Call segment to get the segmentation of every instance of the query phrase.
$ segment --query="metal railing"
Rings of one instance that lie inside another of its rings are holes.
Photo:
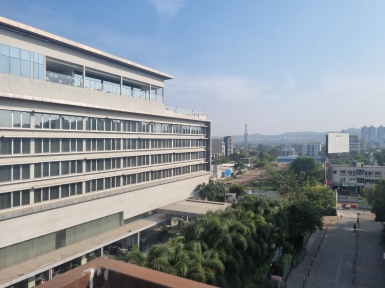
[[[179,113],[187,115],[198,116],[206,116],[206,114],[202,112],[186,109],[179,108],[175,107],[165,106],[166,111],[167,110],[174,111],[175,113]]]

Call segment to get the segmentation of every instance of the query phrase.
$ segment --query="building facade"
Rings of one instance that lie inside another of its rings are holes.
[[[360,152],[360,153],[365,151],[366,149],[365,140],[361,138],[360,138],[356,135],[349,135],[349,151],[351,152],[355,151]]]
[[[359,192],[364,188],[369,188],[373,184],[377,183],[377,181],[381,179],[385,179],[385,166],[372,166],[366,165],[362,162],[353,162],[352,165],[331,165],[330,168],[331,176],[333,189],[341,189],[345,191],[355,192]]]
[[[50,279],[56,266],[75,261],[84,264],[88,252],[103,253],[103,246],[118,240],[139,244],[140,231],[167,220],[162,213],[157,213],[157,208],[194,196],[195,186],[208,181],[210,168],[210,123],[204,114],[165,106],[164,101],[165,96],[164,83],[174,77],[167,74],[34,28],[0,17],[0,232],[0,287],[33,287],[38,276],[45,274]],[[136,224],[138,220],[151,215],[152,219]],[[102,235],[106,237],[101,243],[96,239]]]
[[[366,127],[368,126],[363,126],[361,129],[361,138],[362,138],[367,142],[375,142],[377,140],[376,133],[376,128],[374,126]]]
[[[212,155],[224,155],[225,153],[225,144],[222,139],[212,139]]]
[[[381,124],[381,126],[377,127],[377,141],[380,142],[384,142],[385,140],[385,126],[384,128]]]
[[[224,140],[225,148],[225,156],[228,157],[232,154],[233,154],[233,140],[232,136],[225,136],[223,142]]]
[[[303,147],[302,152],[302,156],[312,156],[316,157],[320,156],[320,154],[322,146],[321,142],[314,142],[312,143],[304,144]]]
[[[282,148],[280,153],[281,155],[279,156],[289,156],[296,155],[296,152],[294,148],[292,147],[285,147],[283,148]]]

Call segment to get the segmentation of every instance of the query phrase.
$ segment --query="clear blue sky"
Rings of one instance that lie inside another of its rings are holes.
[[[0,15],[111,53],[174,75],[175,79],[166,82],[166,105],[205,111],[212,122],[214,135],[228,135],[243,134],[244,123],[248,123],[249,133],[274,134],[297,131],[337,131],[351,127],[385,124],[385,1],[315,1],[292,1],[146,0],[102,1],[0,0]]]

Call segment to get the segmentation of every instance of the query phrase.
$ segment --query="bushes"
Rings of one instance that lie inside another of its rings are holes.
[[[281,271],[281,273],[284,273],[288,267],[289,267],[291,262],[292,262],[292,255],[290,254],[284,254],[280,260],[279,263],[279,267]]]

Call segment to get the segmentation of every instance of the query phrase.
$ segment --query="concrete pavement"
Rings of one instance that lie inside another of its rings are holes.
[[[381,224],[374,222],[372,214],[366,210],[354,209],[348,210],[338,210],[338,214],[342,216],[342,221],[340,216],[336,217],[325,217],[326,223],[330,223],[325,231],[319,231],[312,235],[307,246],[308,251],[302,263],[293,269],[287,281],[287,287],[294,288],[303,287],[304,276],[306,279],[306,283],[305,287],[318,288],[344,288],[348,287],[369,288],[381,288],[385,287],[385,261],[383,257],[384,248],[378,245],[381,231]],[[360,226],[357,234],[353,230],[353,225],[356,221],[357,212],[361,212]],[[308,276],[309,266],[311,272]]]

